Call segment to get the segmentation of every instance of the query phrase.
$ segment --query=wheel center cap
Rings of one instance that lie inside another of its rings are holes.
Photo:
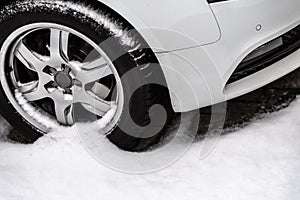
[[[73,81],[71,77],[68,73],[64,72],[59,72],[55,75],[54,79],[58,86],[64,89],[71,88],[73,84]]]

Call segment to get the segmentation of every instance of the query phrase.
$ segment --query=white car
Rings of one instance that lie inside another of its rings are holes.
[[[60,125],[70,126],[78,122],[89,122],[100,121],[99,134],[104,134],[113,143],[122,149],[130,151],[141,151],[157,142],[176,113],[185,112],[216,104],[240,96],[263,86],[297,69],[300,64],[300,0],[190,0],[186,1],[164,0],[20,0],[2,0],[0,4],[1,8],[0,13],[0,74],[1,86],[0,95],[1,113],[21,134],[24,142],[31,142]]]

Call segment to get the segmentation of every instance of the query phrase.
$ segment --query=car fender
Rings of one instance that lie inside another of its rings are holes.
[[[182,1],[166,0],[162,1],[158,0],[132,0],[128,1],[114,0],[98,0],[119,14],[131,24],[136,29],[137,29],[155,52],[179,50],[196,46],[213,43],[219,40],[221,35],[220,30],[214,15],[210,8],[210,7],[206,0],[196,0]]]

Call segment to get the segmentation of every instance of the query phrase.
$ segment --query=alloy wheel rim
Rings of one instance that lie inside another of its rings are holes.
[[[42,122],[34,117],[34,114],[50,119],[58,122],[63,125],[69,126],[75,124],[74,111],[74,105],[81,105],[85,110],[99,118],[103,117],[109,111],[114,108],[114,114],[109,124],[104,128],[103,133],[108,133],[115,127],[122,113],[124,101],[124,94],[120,78],[112,62],[101,48],[86,36],[70,28],[58,24],[48,23],[36,23],[22,27],[15,31],[7,38],[2,47],[1,52],[1,83],[5,93],[11,103],[18,112],[31,124],[43,132],[48,132],[52,129],[47,122]],[[44,53],[39,52],[35,49],[31,48],[29,37],[40,32],[45,33],[47,38],[43,45]],[[90,52],[85,52],[86,58],[77,59],[70,51],[70,43],[84,43],[84,46],[89,46]],[[50,99],[53,103],[52,115],[36,103],[45,99]],[[24,72],[30,74],[34,74],[32,80],[21,80]],[[109,76],[112,82],[110,86],[106,81],[104,85],[101,81]],[[23,108],[27,106],[33,108],[30,112]],[[24,101],[20,102],[20,97],[27,102],[24,107]],[[4,63],[8,63],[6,67]],[[114,96],[111,94],[115,92]]]

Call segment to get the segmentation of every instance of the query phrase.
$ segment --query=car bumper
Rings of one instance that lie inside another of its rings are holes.
[[[165,73],[168,85],[173,94],[171,96],[174,110],[180,112],[188,111],[217,103],[234,98],[259,88],[291,72],[300,66],[300,50],[296,51],[264,69],[238,81],[227,85],[228,80],[244,58],[256,49],[266,43],[282,35],[300,24],[300,0],[249,0],[237,1],[233,0],[212,4],[210,4],[219,24],[222,35],[219,41],[215,43],[181,51],[176,51],[165,54],[157,54],[163,67],[167,66],[167,71],[174,70],[180,75],[174,78]],[[181,81],[187,81],[188,83],[182,85]]]

